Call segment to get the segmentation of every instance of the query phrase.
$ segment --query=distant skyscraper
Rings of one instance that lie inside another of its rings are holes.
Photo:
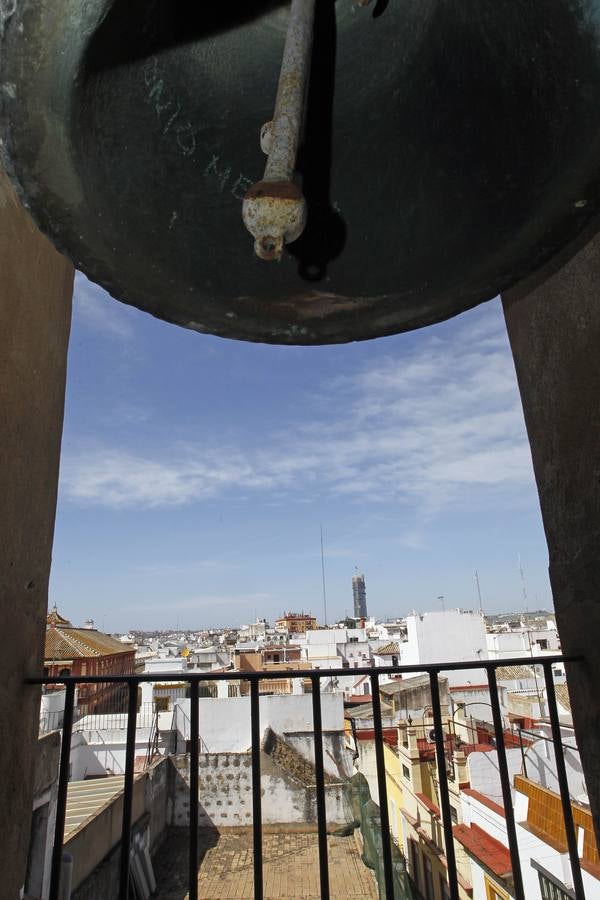
[[[352,583],[354,604],[354,616],[357,618],[367,618],[367,612],[366,591],[364,575],[358,572],[352,579]]]

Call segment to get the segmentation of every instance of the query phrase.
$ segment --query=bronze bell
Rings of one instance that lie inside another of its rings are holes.
[[[159,0],[0,0],[0,89],[2,158],[37,223],[77,266],[117,298],[179,325],[232,338],[287,344],[320,344],[372,338],[434,323],[488,299],[537,270],[560,252],[563,258],[595,230],[600,198],[600,0],[375,0],[367,7],[354,0],[317,0],[305,55],[311,72],[305,97],[301,84],[303,126],[289,188],[304,199],[297,223],[273,251],[279,263],[257,258],[242,220],[242,205],[262,190],[265,159],[258,136],[272,120],[288,21],[296,3],[259,0],[205,3]]]

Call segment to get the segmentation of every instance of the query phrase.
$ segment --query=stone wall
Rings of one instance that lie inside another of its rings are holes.
[[[40,688],[28,685],[25,680],[42,674],[49,577],[56,503],[73,276],[73,266],[49,245],[18,201],[6,175],[0,169],[0,334],[3,342],[0,354],[0,421],[3,425],[0,446],[0,493],[3,511],[0,520],[0,603],[4,636],[0,675],[0,772],[0,809],[11,812],[1,833],[0,860],[3,899],[18,900],[25,877],[33,798],[33,778],[39,723]]]
[[[252,826],[252,774],[250,753],[200,754],[199,765],[199,826],[211,828]],[[265,826],[292,825],[313,830],[317,825],[316,792],[313,773],[312,782],[304,760],[290,748],[284,751],[280,748],[277,762],[267,753],[261,751],[261,775],[262,821]],[[189,791],[189,755],[171,757],[176,770],[172,824],[179,827],[189,825],[190,796]],[[329,776],[325,788],[328,827],[335,828],[353,821],[348,795],[348,781],[335,781]]]
[[[252,825],[252,783],[251,756],[247,753],[217,753],[215,754],[201,754],[199,760],[199,827]],[[172,825],[185,826],[189,824],[190,797],[189,792],[189,755],[171,757],[175,770]]]

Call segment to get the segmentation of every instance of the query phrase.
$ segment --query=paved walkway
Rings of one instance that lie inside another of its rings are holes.
[[[290,833],[290,834],[263,834],[263,879],[265,900],[320,900],[317,834]],[[199,894],[200,900],[250,900],[253,896],[252,833],[227,832],[202,835],[200,843]],[[328,850],[331,897],[347,900],[378,900],[373,873],[362,863],[353,837],[338,837],[328,836]],[[187,833],[179,830],[171,833],[161,848],[155,862],[157,882],[156,900],[184,900],[188,896],[187,873]]]

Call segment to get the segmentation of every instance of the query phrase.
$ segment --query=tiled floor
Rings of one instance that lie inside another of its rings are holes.
[[[316,900],[320,897],[317,834],[264,834],[263,839],[263,879],[265,900]],[[199,896],[202,900],[250,900],[253,896],[252,833],[228,832],[220,834],[203,834],[200,841]],[[362,863],[353,837],[338,837],[328,836],[328,850],[331,897],[347,900],[378,900],[373,873]],[[171,833],[154,860],[158,885],[155,897],[159,900],[185,900],[188,895],[187,873],[188,865],[186,832],[177,830]]]

